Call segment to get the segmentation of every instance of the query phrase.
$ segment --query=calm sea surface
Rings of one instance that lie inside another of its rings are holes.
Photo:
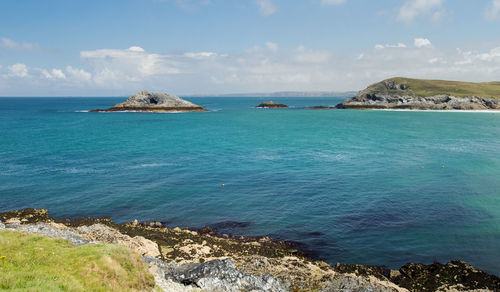
[[[0,98],[0,211],[30,207],[47,208],[53,217],[109,216],[118,223],[135,219],[165,221],[170,226],[202,227],[208,224],[217,225],[221,231],[239,235],[269,235],[279,239],[297,241],[316,256],[333,264],[337,262],[384,265],[395,268],[408,262],[428,262],[461,259],[490,272],[500,275],[500,114],[486,113],[360,111],[348,110],[316,111],[301,109],[306,106],[338,104],[341,98],[272,98],[296,108],[288,110],[258,110],[253,107],[265,100],[258,98],[189,98],[193,102],[207,107],[210,112],[169,114],[127,113],[87,113],[89,109],[110,107],[126,98]]]

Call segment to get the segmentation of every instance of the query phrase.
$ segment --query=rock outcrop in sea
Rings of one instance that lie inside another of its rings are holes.
[[[196,105],[177,96],[171,95],[167,93],[151,93],[147,91],[141,91],[130,97],[124,102],[107,109],[101,109],[91,110],[91,112],[121,112],[125,111],[144,112],[182,112],[203,111],[207,110],[203,106]]]
[[[404,109],[427,110],[500,110],[500,82],[489,82],[479,83],[433,80],[427,80],[403,78],[392,78],[372,85],[361,91],[354,97],[350,98],[336,106],[336,108],[343,109]]]
[[[272,101],[266,101],[268,102],[263,102],[257,106],[255,107],[258,108],[288,108],[288,106],[284,104],[276,103]]]
[[[274,240],[268,237],[238,237],[225,234],[221,235],[211,228],[196,230],[163,227],[161,222],[139,222],[135,220],[129,223],[117,224],[108,218],[52,219],[44,209],[24,209],[22,210],[0,213],[0,229],[19,231],[68,240],[76,245],[103,243],[110,243],[124,246],[140,254],[149,267],[149,271],[154,277],[157,287],[164,291],[260,291],[317,291],[397,292],[420,291],[465,291],[474,292],[500,291],[500,278],[477,269],[461,261],[453,261],[444,265],[436,263],[430,265],[416,264],[408,264],[397,270],[391,270],[385,267],[341,264],[331,266],[324,262],[310,259],[291,243]]]
[[[331,106],[311,106],[313,107],[308,107],[308,109],[313,110],[326,110],[335,109],[335,107]]]

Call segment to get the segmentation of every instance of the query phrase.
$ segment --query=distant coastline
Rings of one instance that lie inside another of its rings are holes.
[[[264,98],[281,97],[347,97],[351,97],[356,95],[358,91],[277,91],[279,92],[263,93],[241,93],[219,94],[199,94],[181,95],[181,97],[260,97]]]

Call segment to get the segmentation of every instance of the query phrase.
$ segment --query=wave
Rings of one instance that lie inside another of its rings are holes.
[[[166,166],[171,166],[176,164],[170,163],[144,163],[142,164],[134,165],[127,168],[133,169],[144,168],[150,168]]]

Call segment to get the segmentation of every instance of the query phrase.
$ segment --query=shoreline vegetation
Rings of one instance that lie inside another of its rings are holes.
[[[396,270],[391,270],[385,267],[345,264],[330,265],[324,262],[311,259],[293,243],[274,240],[268,237],[245,237],[219,233],[208,226],[197,230],[164,227],[163,223],[155,221],[149,222],[134,221],[118,224],[107,218],[53,219],[45,209],[24,209],[0,213],[0,257],[0,282],[3,289],[22,288],[23,283],[13,280],[19,273],[18,268],[23,265],[23,254],[32,255],[39,251],[38,260],[23,270],[23,277],[40,277],[56,281],[65,281],[66,274],[57,275],[57,259],[63,262],[71,262],[72,266],[60,266],[69,271],[93,269],[94,273],[74,272],[71,277],[77,291],[83,291],[86,287],[77,286],[84,282],[99,286],[100,278],[103,290],[118,291],[234,291],[245,290],[268,291],[500,291],[500,278],[479,270],[461,261],[452,261],[446,264],[435,263],[428,265],[409,263]],[[71,260],[72,256],[83,253],[87,256],[85,263]],[[53,282],[28,282],[42,289]],[[24,235],[30,233],[58,239],[52,242],[45,237]],[[42,257],[51,257],[45,264]],[[89,279],[81,279],[78,275],[85,275]],[[142,255],[143,262],[136,260]],[[147,268],[151,275],[144,274]],[[24,233],[15,235],[14,231]],[[124,282],[121,277],[129,279]]]

